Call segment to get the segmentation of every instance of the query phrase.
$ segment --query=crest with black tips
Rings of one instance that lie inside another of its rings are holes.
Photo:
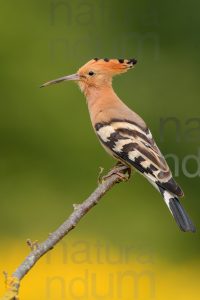
[[[131,59],[126,63],[134,65],[138,62],[137,61],[134,57],[133,59]]]

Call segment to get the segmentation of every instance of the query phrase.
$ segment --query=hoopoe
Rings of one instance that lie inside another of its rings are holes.
[[[181,230],[195,232],[195,228],[189,217],[180,203],[178,197],[183,197],[183,192],[174,179],[167,163],[155,142],[150,131],[142,118],[123,103],[116,94],[112,87],[112,80],[113,76],[124,73],[135,66],[137,59],[100,59],[96,58],[91,60],[81,67],[75,74],[59,78],[48,82],[42,85],[42,87],[70,80],[76,81],[87,100],[88,107],[91,120],[94,130],[100,142],[107,152],[120,162],[129,167],[135,169],[140,173],[159,191],[171,213]]]

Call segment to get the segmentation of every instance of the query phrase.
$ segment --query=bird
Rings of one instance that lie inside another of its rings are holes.
[[[68,75],[45,83],[40,87],[44,87],[66,81],[75,81],[79,86],[85,96],[93,128],[101,144],[105,150],[119,162],[128,167],[139,172],[158,190],[180,229],[185,232],[195,232],[196,228],[180,202],[178,198],[184,196],[182,189],[173,178],[171,171],[164,157],[158,147],[151,133],[144,120],[135,112],[128,107],[116,94],[112,86],[112,80],[114,76],[122,74],[135,67],[137,61],[135,58],[131,59],[124,59],[94,58],[89,61],[77,70],[76,74]]]

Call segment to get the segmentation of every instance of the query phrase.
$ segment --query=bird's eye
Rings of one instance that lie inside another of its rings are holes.
[[[95,73],[92,71],[91,70],[88,74],[91,76],[93,76]]]

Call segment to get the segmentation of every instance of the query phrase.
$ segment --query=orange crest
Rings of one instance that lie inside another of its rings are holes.
[[[94,58],[81,67],[78,72],[84,72],[91,69],[91,70],[96,71],[103,71],[113,76],[118,74],[123,73],[134,67],[134,66],[137,62],[137,60],[135,59],[113,59],[103,58],[105,59]]]

